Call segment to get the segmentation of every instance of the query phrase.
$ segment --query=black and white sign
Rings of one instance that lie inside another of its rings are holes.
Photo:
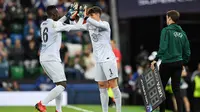
[[[184,13],[191,12],[200,12],[200,0],[118,0],[118,14],[120,18],[138,17],[139,16],[149,16],[160,15],[164,14],[169,10],[177,10],[180,12],[186,12]]]
[[[164,90],[162,84],[160,77],[159,72],[157,68],[156,66],[156,68],[153,72],[150,68],[142,75],[140,75],[139,80],[140,87],[142,92],[142,96],[144,101],[144,104],[146,108],[146,112],[150,112],[157,108],[162,102],[166,99]]]

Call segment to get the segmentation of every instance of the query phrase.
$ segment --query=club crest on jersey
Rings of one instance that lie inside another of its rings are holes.
[[[98,35],[94,33],[90,36],[92,36],[92,40],[95,42],[99,41],[98,40]]]

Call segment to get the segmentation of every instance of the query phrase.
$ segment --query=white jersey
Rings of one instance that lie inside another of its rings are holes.
[[[105,21],[99,21],[99,22],[89,17],[86,24],[82,25],[82,29],[84,30],[88,30],[89,32],[90,37],[92,42],[94,57],[95,55],[96,62],[104,62],[112,60],[115,60],[115,56],[112,50],[111,44],[110,43],[110,39],[111,31],[109,23]]]
[[[40,61],[57,61],[61,62],[60,55],[60,50],[62,39],[61,31],[79,30],[81,29],[76,26],[77,25],[67,25],[61,22],[65,20],[59,21],[55,21],[51,19],[47,19],[46,21],[42,22],[40,26],[41,28],[41,37],[42,43],[40,53]]]

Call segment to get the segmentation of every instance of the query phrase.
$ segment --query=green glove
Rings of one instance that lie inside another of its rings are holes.
[[[78,15],[80,18],[84,18],[84,14],[87,7],[86,4],[84,7],[82,6],[79,7],[79,11]]]
[[[79,11],[78,15],[80,18],[84,18],[84,10],[83,6],[81,6],[79,7]]]
[[[78,10],[78,3],[73,3],[75,4],[71,4],[70,8],[66,15],[64,15],[68,18],[71,18],[71,14],[72,16],[75,12],[76,11]]]

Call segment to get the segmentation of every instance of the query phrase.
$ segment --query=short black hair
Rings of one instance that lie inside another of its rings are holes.
[[[167,16],[170,17],[171,17],[171,18],[176,24],[178,22],[180,17],[180,13],[178,11],[174,10],[171,10],[167,12]]]
[[[48,6],[46,10],[47,14],[49,17],[53,15],[54,11],[56,8],[56,6],[55,5],[52,5]]]
[[[95,13],[99,13],[101,16],[102,10],[101,8],[97,6],[92,6],[94,7],[89,8],[87,12],[88,15]]]

